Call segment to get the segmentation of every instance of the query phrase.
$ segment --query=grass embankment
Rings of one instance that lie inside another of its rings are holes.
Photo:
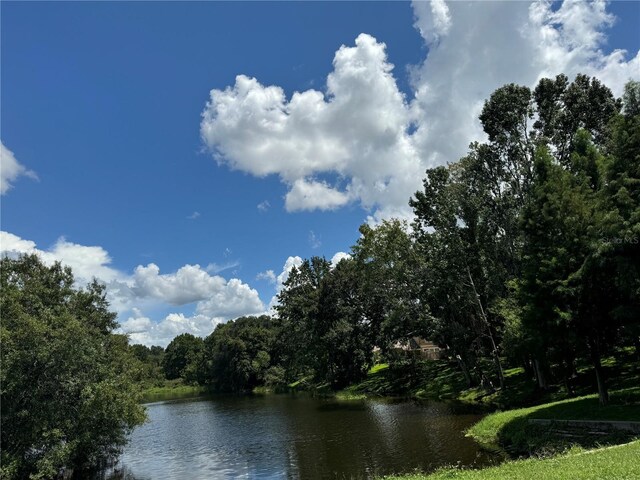
[[[564,451],[575,445],[585,448],[626,442],[639,435],[627,432],[609,429],[604,425],[595,432],[593,428],[569,426],[561,422],[565,420],[626,421],[640,421],[640,387],[611,392],[610,404],[604,407],[600,406],[597,395],[589,395],[531,407],[495,413],[487,416],[468,430],[467,434],[485,446],[503,449],[513,455],[548,455]],[[550,419],[558,422],[543,425],[531,423],[531,419]]]
[[[167,381],[163,386],[154,386],[143,389],[141,395],[141,399],[142,403],[149,403],[158,401],[183,398],[187,398],[203,394],[208,392],[207,388],[203,386],[191,385],[186,385],[177,381]]]
[[[479,470],[443,469],[431,474],[419,474],[396,477],[384,477],[389,480],[393,478],[405,480],[442,480],[449,479],[472,480],[530,480],[537,479],[572,480],[630,480],[640,478],[640,440],[628,444],[588,451],[582,451],[576,448],[564,455],[543,459],[532,458],[523,460],[509,461],[495,467],[491,467]]]
[[[487,416],[468,430],[468,435],[488,447],[499,448],[513,455],[533,457],[522,460],[508,461],[498,466],[477,470],[446,468],[431,474],[418,474],[390,477],[405,480],[436,480],[447,479],[476,480],[528,480],[552,478],[556,479],[607,480],[640,479],[640,442],[637,434],[607,429],[606,425],[601,425],[597,428],[575,428],[562,424],[563,420],[614,421],[640,421],[640,386],[611,392],[611,403],[605,407],[599,405],[597,395],[593,394],[520,409],[498,412]],[[548,425],[530,424],[530,419],[545,419],[559,421]],[[592,451],[585,448],[601,447]]]
[[[387,364],[377,364],[369,371],[366,379],[359,383],[348,387],[341,391],[337,392],[336,397],[345,399],[360,398],[368,396],[398,396],[440,399],[456,399],[466,386],[462,375],[452,363],[446,360],[438,360],[436,361],[421,361],[414,364],[391,365]]]
[[[370,370],[366,379],[337,393],[335,397],[343,399],[352,399],[370,396],[395,396],[442,400],[454,400],[484,407],[488,410],[504,409],[529,406],[561,400],[570,396],[562,383],[550,386],[549,390],[545,392],[538,390],[535,384],[526,374],[522,367],[508,368],[504,370],[506,388],[489,390],[481,387],[468,388],[463,375],[455,362],[445,359],[432,361],[426,360],[398,365],[378,364]],[[640,364],[634,359],[632,350],[619,350],[616,354],[603,360],[603,366],[611,389],[623,389],[637,386],[640,382]],[[574,396],[591,394],[595,388],[595,378],[592,368],[588,365],[579,365],[576,376],[571,380]],[[486,364],[485,371],[492,371],[492,365]]]

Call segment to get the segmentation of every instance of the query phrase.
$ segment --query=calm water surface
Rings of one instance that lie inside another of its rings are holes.
[[[316,479],[371,478],[379,475],[432,469],[446,464],[483,465],[492,460],[471,440],[464,437],[463,431],[479,419],[481,415],[458,413],[448,404],[382,400],[340,401],[279,395],[241,397],[207,397],[147,404],[149,422],[135,430],[112,477],[140,480],[155,479]]]

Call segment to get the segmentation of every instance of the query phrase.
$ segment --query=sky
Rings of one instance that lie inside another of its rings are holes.
[[[60,261],[72,267],[79,286],[95,278],[106,284],[110,303],[131,343],[164,345],[184,331],[205,337],[220,323],[239,316],[270,312],[291,268],[315,254],[336,261],[350,252],[362,223],[374,224],[391,217],[411,219],[408,199],[419,189],[426,168],[458,160],[471,141],[484,139],[477,118],[485,99],[498,87],[511,82],[533,87],[543,77],[584,73],[599,77],[619,97],[626,81],[640,78],[640,2],[446,2],[427,2],[0,2],[1,251],[10,256],[35,251],[48,263]]]

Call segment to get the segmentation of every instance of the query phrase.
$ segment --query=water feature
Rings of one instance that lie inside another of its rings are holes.
[[[139,480],[174,479],[227,479],[246,478],[257,479],[298,478],[302,479],[367,478],[394,473],[408,473],[417,469],[429,471],[443,465],[460,464],[467,466],[487,465],[493,458],[480,450],[472,440],[464,437],[464,430],[480,418],[478,414],[461,412],[449,404],[391,400],[363,400],[337,401],[300,396],[267,395],[263,396],[214,396],[160,402],[147,405],[149,422],[135,430],[114,472],[102,478],[123,478]]]

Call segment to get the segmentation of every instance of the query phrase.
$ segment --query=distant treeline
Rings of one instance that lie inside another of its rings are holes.
[[[278,298],[277,317],[245,317],[219,326],[204,340],[185,333],[175,338],[165,350],[133,345],[134,352],[147,368],[146,378],[178,378],[222,391],[246,391],[258,386],[283,386],[302,379],[338,389],[363,379],[374,360],[374,346],[383,358],[392,359],[393,346],[416,336],[435,341],[459,367],[470,387],[479,383],[504,388],[504,363],[523,366],[540,389],[546,390],[551,382],[563,382],[570,393],[578,362],[592,365],[602,404],[609,400],[601,360],[615,348],[630,347],[640,354],[640,82],[629,81],[620,100],[597,79],[578,74],[573,82],[561,74],[554,79],[542,79],[534,89],[511,84],[496,90],[486,102],[479,118],[489,141],[470,145],[468,154],[456,162],[427,170],[423,190],[416,192],[409,202],[416,217],[411,224],[392,219],[374,227],[363,225],[350,257],[333,266],[324,258],[313,257],[292,270]]]

